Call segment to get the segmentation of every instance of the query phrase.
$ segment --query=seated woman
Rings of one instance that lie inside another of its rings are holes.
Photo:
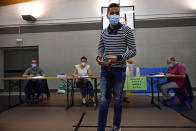
[[[85,76],[92,76],[92,72],[90,68],[90,65],[87,65],[87,58],[84,56],[80,58],[81,62],[82,63],[75,65],[73,75],[75,77],[81,77],[77,79],[76,84],[80,89],[82,96],[82,103],[85,104],[86,104],[86,96],[89,92],[90,97],[90,101],[91,99],[93,103],[95,102],[94,98],[93,95],[94,97],[93,89],[92,85],[90,81],[90,78],[85,78]]]

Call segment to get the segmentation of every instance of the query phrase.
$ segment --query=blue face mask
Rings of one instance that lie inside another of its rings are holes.
[[[110,15],[109,18],[111,24],[113,25],[117,25],[118,24],[120,20],[120,16],[118,15]]]
[[[36,64],[32,64],[31,63],[32,67],[36,67],[38,65]]]
[[[172,63],[167,66],[172,68],[173,66],[174,68],[174,63],[173,65]]]

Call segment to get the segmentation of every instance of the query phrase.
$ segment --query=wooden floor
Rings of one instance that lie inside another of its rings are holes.
[[[96,131],[97,122],[98,110],[93,110],[93,107],[82,106],[81,103],[80,95],[76,95],[75,102],[75,106],[71,107],[69,110],[65,110],[65,95],[52,94],[51,98],[48,100],[45,99],[42,103],[38,104],[29,104],[31,105],[24,104],[20,106],[15,107],[9,110],[0,113],[0,131],[73,131],[75,126],[77,125],[80,119],[83,112],[85,112],[84,118],[78,131]],[[183,131],[196,131],[196,124],[181,115],[173,110],[169,109],[168,107],[164,107],[163,110],[159,110],[158,108],[154,107],[150,104],[150,97],[146,95],[133,95],[128,98],[132,102],[128,104],[124,104],[123,108],[122,121],[122,131]],[[112,103],[109,112],[108,117],[108,121],[107,125],[108,127],[112,125],[112,118],[113,114]],[[106,131],[110,130],[106,127]]]

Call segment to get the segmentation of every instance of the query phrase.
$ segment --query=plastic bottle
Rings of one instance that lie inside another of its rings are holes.
[[[140,75],[140,68],[138,67],[136,67],[136,76],[139,77]]]

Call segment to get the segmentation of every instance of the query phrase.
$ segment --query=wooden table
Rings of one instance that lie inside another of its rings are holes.
[[[74,104],[73,99],[73,95],[72,93],[71,98],[69,93],[70,89],[73,90],[73,80],[78,78],[80,77],[67,76],[66,78],[50,77],[44,77],[40,78],[39,76],[39,78],[33,77],[35,78],[29,77],[10,77],[0,78],[0,80],[4,81],[8,81],[9,83],[8,87],[9,89],[9,107],[11,107],[11,89],[12,85],[17,85],[19,88],[19,103],[21,104],[23,103],[21,95],[22,91],[21,90],[21,86],[22,80],[35,80],[52,79],[58,79],[62,81],[63,85],[65,85],[67,94],[65,107],[67,108],[65,109],[69,109],[69,107],[70,107]],[[94,87],[95,101],[96,103],[94,108],[96,109],[98,103],[97,98],[97,78],[98,80],[99,76],[90,76],[88,77],[84,77],[86,78],[90,78],[94,80]],[[18,82],[20,83],[17,83]]]

